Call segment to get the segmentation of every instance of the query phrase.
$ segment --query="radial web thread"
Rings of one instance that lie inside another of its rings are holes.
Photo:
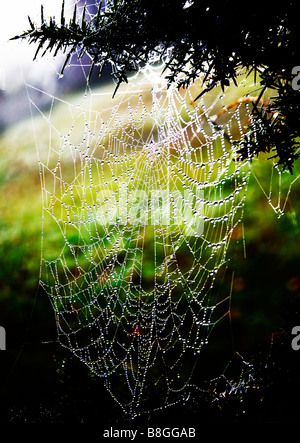
[[[43,204],[43,232],[40,282],[51,300],[56,318],[58,340],[98,376],[102,377],[107,388],[125,411],[133,416],[154,407],[159,408],[183,400],[191,384],[201,355],[216,324],[229,314],[230,294],[220,295],[215,289],[216,278],[227,264],[227,251],[234,229],[241,223],[250,169],[250,161],[238,162],[234,141],[239,140],[251,121],[252,98],[259,93],[249,79],[240,74],[238,87],[212,90],[194,102],[202,88],[200,79],[186,89],[167,88],[157,69],[147,68],[120,88],[112,99],[113,88],[95,89],[88,87],[84,93],[69,100],[53,98],[49,112],[40,111],[41,120],[36,130]],[[43,143],[38,131],[48,135],[48,141]]]

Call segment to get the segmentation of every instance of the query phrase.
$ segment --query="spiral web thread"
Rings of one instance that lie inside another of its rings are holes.
[[[119,90],[112,100],[112,89],[90,90],[69,101],[53,97],[49,113],[41,112],[42,122],[36,131],[43,202],[43,234],[40,278],[41,284],[51,299],[56,317],[58,340],[103,380],[107,388],[125,411],[132,416],[152,408],[163,407],[183,399],[191,382],[199,357],[207,345],[213,328],[230,313],[230,294],[215,294],[215,280],[227,263],[227,250],[232,234],[241,221],[250,171],[249,161],[237,162],[233,140],[239,140],[251,120],[252,98],[256,88],[241,74],[238,87],[212,91],[195,103],[194,99],[202,89],[200,80],[187,89],[166,88],[158,70],[148,68]],[[47,143],[42,143],[37,131],[49,134]]]
[[[223,91],[217,87],[194,102],[202,90],[201,77],[187,89],[168,88],[160,74],[162,67],[147,67],[120,88],[114,98],[112,87],[88,88],[76,96],[60,98],[26,84],[32,109],[39,112],[40,118],[33,119],[35,137],[38,150],[43,212],[40,284],[51,299],[56,319],[58,342],[74,354],[96,375],[102,378],[106,387],[125,413],[132,417],[150,410],[163,408],[186,400],[194,389],[208,387],[209,392],[218,396],[219,383],[223,391],[245,390],[250,365],[241,358],[242,369],[235,382],[226,375],[227,367],[214,371],[215,355],[223,352],[214,341],[231,315],[231,287],[220,290],[220,284],[229,262],[228,251],[232,237],[240,230],[248,184],[251,174],[279,218],[283,213],[291,190],[300,175],[288,181],[272,163],[269,186],[256,175],[249,161],[238,162],[234,140],[240,140],[252,118],[251,113],[254,100],[260,93],[259,84],[241,73],[238,79],[238,86],[231,85]],[[90,62],[86,59],[69,64],[82,73],[86,83]],[[52,103],[49,110],[41,109],[34,99],[44,93]],[[90,2],[86,14],[92,18],[97,10],[97,5]],[[84,6],[79,2],[77,7],[80,21]],[[267,104],[269,91],[260,101]],[[285,197],[283,187],[288,183]]]
[[[58,341],[89,367],[94,374],[103,378],[106,387],[125,412],[133,417],[145,411],[168,406],[186,399],[193,385],[214,328],[230,316],[230,292],[218,291],[216,287],[228,262],[227,252],[231,237],[241,223],[251,163],[238,161],[234,141],[239,140],[251,122],[252,103],[259,94],[259,87],[241,72],[237,86],[232,85],[224,91],[217,87],[194,102],[202,88],[201,78],[187,89],[168,88],[160,74],[163,67],[145,68],[127,84],[120,87],[114,98],[112,87],[97,89],[87,87],[85,92],[69,99],[51,96],[45,91],[37,91],[50,97],[52,101],[49,111],[41,110],[33,99],[36,89],[27,84],[31,106],[40,112],[41,119],[34,119],[42,194],[43,218],[40,283],[51,300],[56,318]],[[89,62],[78,65],[86,79]],[[95,12],[90,4],[91,17]]]

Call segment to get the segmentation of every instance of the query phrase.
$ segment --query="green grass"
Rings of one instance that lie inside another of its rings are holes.
[[[290,332],[289,328],[300,322],[299,316],[290,307],[300,294],[299,252],[300,248],[299,226],[300,218],[300,180],[295,182],[286,201],[285,196],[290,184],[300,173],[300,163],[296,164],[294,176],[286,174],[282,175],[281,193],[281,205],[285,206],[285,212],[280,218],[270,205],[265,194],[269,194],[272,171],[271,163],[262,158],[253,160],[253,169],[246,200],[243,224],[234,234],[229,250],[230,259],[227,273],[220,287],[220,291],[232,291],[231,302],[231,333],[234,337],[234,346],[236,350],[248,356],[257,355],[261,350],[268,352],[273,334],[284,330],[286,334]],[[46,295],[42,291],[37,295],[40,267],[42,220],[42,205],[38,161],[34,139],[30,128],[31,122],[24,122],[2,133],[0,141],[0,297],[0,323],[8,330],[8,359],[4,365],[4,380],[19,357],[19,350],[27,339],[40,343],[44,336],[55,341],[55,322],[52,310]],[[38,368],[33,373],[42,383],[47,375],[56,371],[49,363],[49,356],[44,348],[39,357],[30,352],[26,353],[20,364],[30,372],[31,363],[45,371],[42,378]],[[47,253],[55,257],[61,241],[54,223],[52,231],[48,225],[45,233],[47,245]],[[274,192],[272,203],[277,206],[277,193],[276,174],[274,174],[272,188]],[[216,341],[216,346],[226,346],[219,337]],[[149,268],[145,277],[151,279]],[[53,383],[56,377],[49,376]]]

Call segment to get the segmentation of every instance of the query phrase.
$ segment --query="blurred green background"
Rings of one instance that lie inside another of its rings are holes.
[[[38,286],[40,266],[41,244],[41,224],[42,206],[37,154],[32,132],[32,125],[30,119],[8,128],[0,137],[0,325],[5,327],[7,335],[7,350],[0,353],[0,372],[1,412],[2,422],[89,422],[101,418],[115,424],[121,421],[119,409],[105,390],[101,381],[91,376],[86,368],[56,343],[56,328],[54,314],[49,300]],[[229,267],[220,285],[222,291],[232,292],[230,333],[232,349],[254,364],[254,390],[246,396],[242,408],[238,397],[230,396],[222,402],[212,404],[203,402],[184,409],[180,406],[167,417],[179,417],[184,425],[187,419],[195,419],[197,413],[218,420],[242,420],[246,417],[259,420],[290,420],[298,420],[299,410],[294,406],[298,385],[295,369],[299,368],[300,353],[291,350],[291,328],[300,323],[299,311],[300,285],[299,251],[300,207],[300,163],[296,163],[293,176],[287,173],[281,174],[281,184],[278,188],[278,175],[271,162],[264,157],[252,161],[253,170],[247,194],[243,223],[234,233],[228,253],[230,258]],[[267,199],[272,188],[272,202],[276,207],[279,189],[281,193],[281,206],[285,206],[284,214],[280,218]],[[220,347],[225,346],[220,337],[216,342]],[[289,193],[289,185],[294,182]]]

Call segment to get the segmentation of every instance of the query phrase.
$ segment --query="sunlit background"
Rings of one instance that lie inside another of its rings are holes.
[[[7,335],[7,350],[0,353],[0,395],[4,396],[0,407],[6,420],[63,421],[64,404],[72,404],[74,421],[80,421],[80,402],[85,401],[85,389],[90,393],[86,373],[78,362],[68,362],[71,357],[55,345],[56,333],[54,315],[49,300],[38,288],[41,248],[41,197],[36,148],[32,126],[32,118],[36,118],[36,110],[29,105],[27,85],[36,87],[34,101],[46,114],[52,95],[63,96],[83,87],[82,76],[76,76],[76,69],[67,73],[63,79],[58,79],[63,57],[32,60],[36,49],[23,41],[8,42],[9,38],[21,33],[28,28],[28,15],[38,23],[40,19],[40,0],[23,1],[15,0],[12,5],[8,2],[1,3],[0,30],[0,243],[0,326],[5,327]],[[251,360],[259,355],[267,355],[271,350],[274,337],[283,332],[288,335],[292,327],[300,322],[298,312],[300,292],[299,250],[300,180],[296,180],[300,172],[300,166],[296,165],[293,177],[283,174],[279,188],[277,174],[272,174],[272,164],[265,159],[255,159],[245,207],[244,223],[233,238],[230,253],[232,257],[228,279],[224,283],[223,289],[231,292],[231,332],[235,350]],[[279,218],[268,199],[272,190],[272,203],[277,202],[279,190],[281,201],[285,201],[291,181],[295,181],[285,203],[285,215]],[[60,16],[61,0],[43,0],[45,15]],[[270,412],[273,418],[283,413],[283,404],[293,393],[287,392],[284,397],[277,396],[277,409]],[[86,412],[82,413],[85,421],[90,420]],[[38,90],[47,90],[49,96],[42,94]],[[66,4],[67,15],[71,13]],[[284,349],[289,356],[290,349]]]
[[[2,2],[1,7],[0,47],[1,49],[1,83],[2,93],[0,97],[1,109],[1,127],[4,127],[19,120],[29,113],[28,102],[26,95],[25,83],[29,82],[38,88],[49,87],[52,82],[53,85],[52,90],[54,93],[57,86],[55,80],[61,59],[54,61],[50,64],[47,60],[41,60],[37,63],[33,61],[36,48],[19,41],[8,41],[13,37],[20,34],[29,29],[28,15],[36,23],[40,22],[41,1],[36,0],[32,0],[28,2],[23,2],[19,0],[13,3],[13,9],[9,2]],[[49,14],[59,17],[61,5],[60,0],[48,1],[43,2],[46,11],[52,11]]]

